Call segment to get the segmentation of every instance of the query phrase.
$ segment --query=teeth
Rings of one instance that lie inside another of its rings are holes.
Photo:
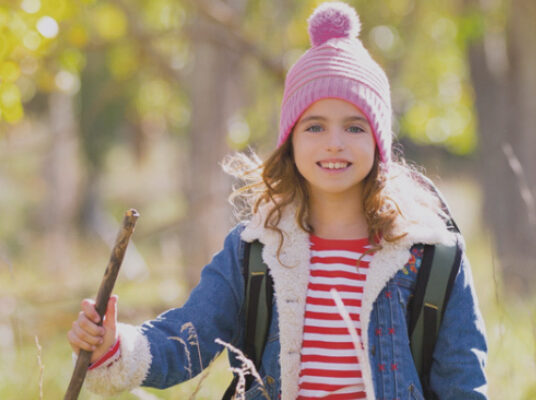
[[[346,168],[349,164],[345,162],[324,162],[320,164],[323,168],[334,169],[339,169]]]

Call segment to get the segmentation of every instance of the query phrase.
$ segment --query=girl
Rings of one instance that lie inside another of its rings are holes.
[[[116,323],[117,296],[110,299],[103,327],[97,327],[98,317],[91,300],[83,300],[81,312],[67,338],[76,353],[81,349],[94,351],[86,382],[92,391],[109,395],[141,385],[164,388],[186,380],[199,373],[224,348],[214,340],[218,338],[239,348],[244,348],[244,281],[242,270],[244,243],[259,240],[263,245],[262,256],[273,279],[275,295],[271,323],[259,371],[264,383],[264,394],[257,382],[246,392],[246,399],[297,399],[424,399],[408,342],[407,306],[422,258],[422,244],[453,244],[459,238],[448,229],[438,199],[406,164],[392,159],[390,86],[383,70],[375,63],[358,38],[360,23],[354,9],[343,3],[323,3],[308,20],[312,47],[289,70],[285,83],[277,148],[263,164],[254,156],[237,155],[227,159],[223,168],[250,183],[232,195],[246,200],[250,216],[229,232],[222,249],[203,270],[201,281],[182,308],[172,309],[138,327]],[[429,385],[440,399],[486,399],[486,378],[484,372],[486,349],[484,330],[467,259],[462,257],[435,347]],[[362,343],[361,357],[357,357],[349,331],[340,316],[329,289],[337,288]]]

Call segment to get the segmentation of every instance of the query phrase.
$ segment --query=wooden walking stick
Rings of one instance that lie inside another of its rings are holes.
[[[98,325],[102,325],[109,298],[112,292],[129,240],[139,216],[138,212],[134,209],[130,209],[125,214],[121,228],[118,233],[111,255],[97,294],[95,307],[100,317]],[[92,352],[87,351],[80,349],[79,355],[65,396],[63,400],[77,400],[91,359]]]

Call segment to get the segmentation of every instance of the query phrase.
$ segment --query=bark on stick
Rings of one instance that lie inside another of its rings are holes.
[[[111,253],[110,259],[101,282],[96,299],[96,310],[100,316],[100,320],[99,325],[102,325],[103,320],[106,310],[108,301],[111,294],[130,238],[134,229],[139,213],[134,209],[130,209],[125,214],[122,225]],[[65,396],[63,400],[77,400],[89,365],[92,353],[81,349]]]

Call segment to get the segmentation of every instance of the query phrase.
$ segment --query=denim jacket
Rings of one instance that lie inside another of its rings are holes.
[[[277,253],[280,238],[277,232],[263,228],[267,209],[262,209],[247,223],[240,223],[227,235],[223,248],[202,271],[201,281],[181,308],[172,309],[138,327],[120,323],[121,357],[114,364],[88,371],[87,383],[91,391],[106,395],[140,386],[166,388],[189,379],[202,371],[224,348],[214,340],[219,339],[240,349],[244,348],[244,282],[241,269],[244,242],[258,239],[264,244],[263,257],[274,280],[274,302],[272,319],[259,373],[264,381],[264,389],[271,399],[293,399],[297,398],[305,302],[309,270],[309,236],[296,223],[294,206],[286,206],[278,226],[284,234],[284,240],[278,260]],[[408,234],[395,243],[382,242],[382,248],[372,258],[363,295],[361,314],[363,357],[360,361],[368,400],[423,399],[422,388],[412,359],[407,330],[407,303],[414,286],[422,255],[420,244],[452,243],[456,238],[445,229],[443,222],[438,216],[415,205],[402,203],[403,220],[399,221],[399,229]],[[479,311],[468,261],[464,255],[446,308],[434,353],[430,379],[432,388],[441,399],[486,399],[486,379],[484,367],[487,352],[483,321]],[[246,399],[263,399],[263,393],[257,383],[246,392]],[[231,353],[230,362],[234,367],[240,364]]]

